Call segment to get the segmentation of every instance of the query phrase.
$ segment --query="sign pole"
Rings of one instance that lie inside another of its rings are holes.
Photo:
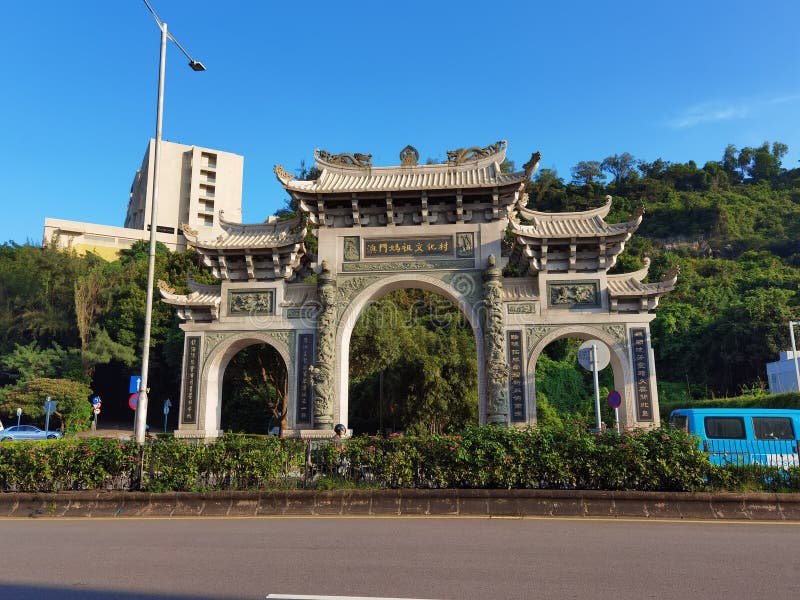
[[[599,384],[597,357],[597,348],[596,344],[592,344],[591,348],[592,350],[592,366],[594,386],[595,398],[596,420],[596,428],[599,434],[601,430],[601,418],[600,407]]]
[[[51,403],[51,397],[47,395],[46,400],[46,421],[45,432],[48,433],[49,431],[49,423],[51,408],[50,401]]]
[[[617,433],[620,433],[619,412],[618,406],[614,409],[615,413],[615,421],[616,429]]]

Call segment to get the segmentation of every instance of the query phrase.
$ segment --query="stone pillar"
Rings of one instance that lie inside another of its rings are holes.
[[[327,261],[323,261],[318,279],[319,296],[321,304],[321,313],[318,320],[317,351],[317,361],[311,370],[315,393],[314,408],[314,429],[333,429],[334,369],[337,308],[336,301],[336,283]]]
[[[494,254],[488,256],[488,267],[483,275],[484,282],[483,291],[484,339],[487,380],[486,385],[486,406],[487,424],[507,425],[508,420],[508,385],[509,369],[505,354],[505,330],[502,297],[501,269],[496,266]]]

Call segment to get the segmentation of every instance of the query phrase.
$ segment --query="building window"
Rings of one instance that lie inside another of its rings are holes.
[[[213,153],[203,152],[201,154],[201,163],[202,167],[209,169],[217,169],[217,155]]]

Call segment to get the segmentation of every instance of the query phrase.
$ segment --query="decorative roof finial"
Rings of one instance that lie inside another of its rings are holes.
[[[415,147],[408,145],[400,152],[401,166],[417,166],[419,159],[419,153]]]
[[[538,150],[531,155],[531,157],[529,161],[522,166],[528,178],[532,176],[538,168],[541,157],[541,154]]]

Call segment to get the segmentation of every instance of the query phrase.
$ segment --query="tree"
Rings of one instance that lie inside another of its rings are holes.
[[[558,175],[555,169],[544,168],[538,171],[534,181],[530,182],[529,189],[535,196],[534,201],[534,206],[539,207],[542,205],[543,201],[548,193],[556,189],[563,189],[564,186],[563,181]]]
[[[602,164],[598,161],[581,161],[571,169],[573,179],[576,183],[585,185],[594,183],[596,181],[604,180],[605,176],[603,173]]]
[[[634,169],[637,163],[636,159],[629,153],[625,152],[619,155],[615,154],[604,159],[601,164],[602,170],[612,174],[614,178],[614,183],[618,184],[625,181],[635,174]]]
[[[76,349],[65,349],[54,342],[50,348],[41,349],[37,342],[33,341],[26,345],[16,345],[13,352],[4,356],[0,360],[3,370],[3,378],[16,384],[38,378],[68,378],[78,380],[83,380],[80,362],[80,352]]]

